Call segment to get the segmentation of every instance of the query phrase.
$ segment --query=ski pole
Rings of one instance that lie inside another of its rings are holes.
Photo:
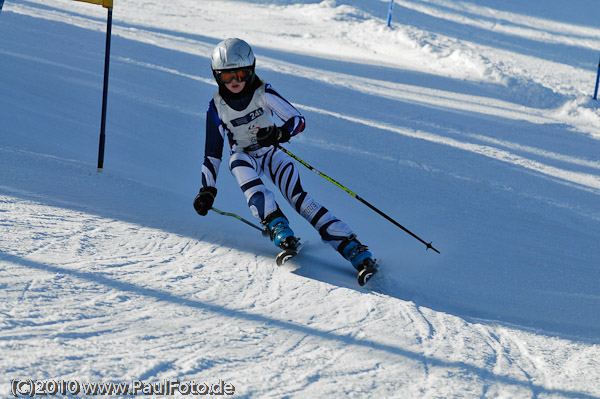
[[[286,149],[278,145],[278,148],[303,165],[313,172],[326,179],[340,188],[370,208],[419,241],[425,245],[426,245],[426,249],[431,249],[437,253],[441,253],[437,249],[432,246],[432,242],[428,243],[393,219],[371,204],[335,180],[321,172],[316,169],[292,153]]]
[[[261,231],[262,235],[264,236],[268,236],[269,232],[265,229],[263,229],[238,215],[234,213],[226,212],[221,211],[213,207],[212,206],[211,210],[218,214],[233,217],[260,231]]]

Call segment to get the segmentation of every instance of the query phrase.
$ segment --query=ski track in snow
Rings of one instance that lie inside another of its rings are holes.
[[[413,302],[390,302],[386,295],[341,289],[308,280],[290,279],[286,271],[276,271],[267,258],[245,267],[251,269],[245,279],[224,274],[219,264],[241,258],[242,253],[219,246],[206,251],[207,243],[150,228],[2,195],[0,212],[8,214],[2,229],[10,228],[11,240],[23,243],[16,254],[1,250],[0,263],[6,277],[3,289],[8,297],[18,297],[18,309],[3,308],[4,321],[0,341],[38,341],[45,345],[12,360],[5,371],[12,374],[34,362],[39,371],[36,378],[77,378],[83,380],[148,380],[154,377],[188,379],[209,372],[240,384],[248,395],[292,395],[314,391],[311,383],[347,373],[356,382],[343,387],[316,384],[318,393],[329,392],[356,398],[374,391],[389,397],[415,377],[421,389],[412,393],[428,395],[445,389],[439,385],[446,378],[454,378],[459,387],[468,388],[472,378],[483,380],[487,392],[500,388],[519,394],[525,388],[538,394],[571,397],[569,390],[545,388],[544,381],[560,379],[561,367],[548,367],[582,350],[580,345],[504,327],[496,328],[416,307]],[[214,302],[220,292],[243,292],[249,277],[261,286],[257,297],[245,295],[225,305]],[[322,310],[335,313],[315,320],[310,307],[312,295],[334,303],[351,302],[355,305]],[[382,366],[398,378],[373,387],[360,383],[361,379],[374,377]],[[110,362],[111,367],[101,370],[78,366],[84,359],[86,364]],[[346,324],[330,331],[327,320],[345,319]],[[298,370],[301,374],[274,375],[273,370]],[[531,354],[547,347],[546,359]],[[219,337],[223,327],[229,332],[226,343]],[[264,391],[267,386],[287,387],[276,392]],[[201,280],[194,272],[201,267],[203,272]],[[3,247],[17,247],[3,239]],[[133,366],[129,361],[130,356],[139,359]],[[247,345],[260,343],[253,352]],[[237,358],[237,365],[225,360]],[[540,347],[530,347],[538,339]],[[303,375],[303,370],[311,370],[311,375]],[[149,360],[164,357],[169,361]],[[66,350],[70,356],[58,356]]]
[[[200,37],[198,22],[210,23],[211,37],[224,37],[226,29],[217,22],[217,9],[240,7],[249,38],[259,38],[263,29],[277,32],[268,36],[259,68],[283,80],[291,78],[314,85],[384,107],[413,106],[422,114],[377,115],[347,111],[331,97],[310,106],[302,95],[295,105],[319,126],[351,127],[347,141],[304,135],[297,138],[297,148],[321,163],[355,157],[378,169],[403,168],[403,186],[427,178],[456,205],[452,188],[463,184],[474,201],[464,208],[443,208],[415,183],[415,204],[433,207],[442,213],[426,235],[461,233],[455,240],[468,240],[472,222],[481,224],[472,237],[504,237],[500,250],[515,247],[502,222],[532,230],[538,218],[582,240],[580,246],[558,252],[565,258],[557,264],[521,252],[523,265],[505,264],[493,248],[478,259],[455,254],[449,237],[435,262],[404,248],[402,269],[395,266],[396,252],[379,243],[385,267],[368,288],[357,288],[352,270],[314,238],[293,264],[277,269],[272,246],[256,236],[237,237],[240,227],[233,221],[212,215],[199,221],[190,211],[190,193],[182,193],[180,181],[161,183],[161,178],[176,169],[175,157],[155,160],[165,170],[144,171],[146,159],[129,171],[95,175],[93,163],[81,160],[79,142],[71,143],[76,152],[56,150],[49,138],[45,147],[4,137],[0,143],[0,166],[5,173],[0,183],[0,369],[0,393],[9,393],[10,378],[75,379],[84,382],[159,381],[166,378],[212,382],[222,379],[236,385],[236,397],[348,397],[600,398],[600,351],[596,310],[600,297],[582,281],[595,285],[598,249],[591,248],[600,220],[600,163],[592,148],[598,149],[598,107],[581,96],[588,73],[580,67],[459,39],[403,24],[391,35],[356,2],[325,1],[318,3],[205,1],[206,13],[198,19],[199,2],[174,1],[151,26],[148,17],[166,5],[147,0],[137,12],[135,2],[124,0],[112,34],[127,42],[189,54],[204,64],[218,39]],[[142,124],[141,114],[202,120],[205,112],[154,81],[195,83],[208,93],[215,90],[211,75],[147,55],[147,48],[113,54],[112,101],[134,105],[112,130],[128,130],[127,122]],[[493,9],[473,2],[436,0],[396,1],[396,6],[449,23],[542,43],[593,50],[600,37],[599,29]],[[105,24],[97,8],[65,0],[49,6],[43,1],[7,2],[0,20],[10,17],[37,31],[47,23],[59,24],[64,31],[104,32]],[[96,92],[100,86],[98,71],[14,46],[0,49],[0,65],[6,58],[64,85]],[[408,56],[389,59],[389,68],[435,75],[445,69],[450,79],[467,81],[471,91],[425,84],[423,78],[413,83],[373,78],[370,67],[387,48],[384,39],[369,49],[369,36],[395,39]],[[456,294],[452,285],[467,275],[484,288],[532,277],[537,266],[555,278],[558,265],[582,279],[564,277],[564,285],[543,280],[522,285],[529,295],[513,290],[533,307],[509,317],[520,300],[475,291]],[[325,61],[310,66],[280,57],[285,38],[299,46],[299,54],[321,56],[334,46],[332,57],[357,62],[347,72],[327,70]],[[58,116],[30,99],[11,98],[12,103],[31,109],[31,117],[44,121],[56,118],[84,130],[90,126],[71,118],[69,110]],[[488,129],[491,121],[541,135],[537,141]],[[542,252],[563,244],[561,239],[542,245],[552,232],[533,230],[544,235],[525,243]],[[221,170],[220,200],[241,210],[226,182],[227,170]],[[186,159],[175,128],[162,150]],[[408,193],[400,188],[379,199],[388,209]],[[515,213],[499,217],[480,209],[478,199],[497,201],[489,207]],[[534,86],[541,94],[553,89],[549,99],[528,101],[525,92]],[[553,305],[582,312],[578,325]],[[392,148],[363,145],[354,136],[364,135]],[[411,146],[420,156],[393,151],[396,142]],[[355,216],[361,231],[373,229],[373,221]],[[142,78],[118,75],[119,68],[133,68]],[[24,126],[8,125],[14,137],[29,133]],[[499,265],[514,275],[514,280],[486,267]],[[438,262],[443,262],[448,283],[436,277]],[[511,94],[494,96],[486,84],[494,85]],[[162,96],[139,92],[156,84]],[[573,135],[574,144],[562,145],[564,132]],[[482,265],[475,263],[497,255],[498,262]],[[330,200],[339,208],[355,209],[340,200]],[[361,233],[372,238],[389,235],[386,225],[381,234]],[[63,128],[49,124],[48,131],[61,135]],[[414,223],[429,214],[405,215]],[[463,247],[464,252],[478,254],[485,249]],[[454,212],[468,219],[457,227]],[[385,177],[373,177],[373,185],[386,183]],[[283,22],[268,24],[275,12]],[[550,312],[533,319],[536,302],[541,313]],[[553,316],[566,326],[547,324]],[[447,158],[447,164],[437,162],[435,154]],[[260,22],[248,25],[246,14]],[[497,168],[513,176],[505,180]],[[464,127],[461,117],[476,125]],[[409,265],[421,262],[416,272]],[[474,244],[490,244],[483,238]]]

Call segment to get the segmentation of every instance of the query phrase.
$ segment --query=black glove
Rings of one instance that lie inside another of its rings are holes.
[[[194,208],[199,215],[203,216],[207,215],[208,212],[212,206],[215,198],[217,194],[217,189],[214,187],[202,187],[198,195],[196,196],[193,204]]]
[[[257,141],[260,146],[265,147],[276,145],[276,144],[289,141],[291,135],[286,129],[274,125],[264,128],[260,128],[257,134]]]

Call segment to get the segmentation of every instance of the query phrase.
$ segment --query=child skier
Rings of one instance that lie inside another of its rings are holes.
[[[299,242],[289,225],[288,220],[276,202],[274,194],[266,188],[261,179],[263,173],[276,185],[289,204],[317,230],[322,240],[329,244],[354,266],[359,273],[358,281],[362,286],[376,270],[376,264],[366,246],[361,244],[347,224],[336,218],[327,209],[312,198],[301,185],[299,174],[291,158],[277,147],[305,129],[305,119],[297,110],[268,84],[262,81],[255,73],[255,57],[251,48],[244,40],[234,38],[222,41],[214,49],[211,59],[211,69],[218,85],[218,92],[214,94],[207,111],[205,153],[202,169],[202,187],[194,202],[194,209],[203,217],[211,208],[217,194],[216,181],[222,157],[224,142],[226,137],[230,147],[229,168],[244,194],[252,213],[268,231],[273,242],[278,248],[295,250]],[[274,114],[284,122],[282,126],[275,126]]]

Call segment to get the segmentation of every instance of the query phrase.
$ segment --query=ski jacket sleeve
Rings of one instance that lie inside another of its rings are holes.
[[[303,131],[305,127],[305,119],[297,109],[267,83],[265,89],[265,96],[267,105],[285,124],[281,127],[288,131],[292,137]]]
[[[219,117],[213,100],[211,100],[207,113],[206,120],[206,126],[205,149],[204,161],[202,167],[202,187],[215,187],[218,173],[222,159],[223,148],[224,144],[224,139],[227,129]]]

